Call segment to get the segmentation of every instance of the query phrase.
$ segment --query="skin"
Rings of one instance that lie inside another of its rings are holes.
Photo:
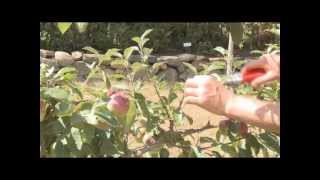
[[[195,104],[215,114],[226,116],[230,118],[237,119],[245,123],[251,124],[277,133],[280,133],[280,103],[269,102],[258,100],[254,98],[245,96],[235,95],[232,90],[227,88],[220,82],[209,76],[195,76],[195,77],[186,81],[185,85],[183,106],[186,104]],[[251,82],[252,86],[256,87],[274,80],[280,80],[280,56],[267,54],[262,56],[256,61],[248,64],[243,68],[242,73],[251,69],[262,68],[266,71],[266,74],[257,78]]]

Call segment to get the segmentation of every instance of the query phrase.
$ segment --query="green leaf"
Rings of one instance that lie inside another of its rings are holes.
[[[161,158],[165,158],[169,157],[169,151],[167,149],[163,148],[161,148],[159,153]]]
[[[259,50],[254,50],[249,52],[251,53],[249,54],[255,54],[261,56],[263,53],[264,55],[264,52]]]
[[[86,31],[88,26],[88,23],[86,22],[79,22],[77,23],[76,24],[77,28],[79,33],[82,33]]]
[[[221,139],[221,130],[219,128],[216,133],[216,139],[219,143]]]
[[[91,126],[87,125],[82,129],[83,130],[79,132],[81,132],[81,136],[83,141],[83,143],[91,144],[92,141],[95,136],[95,128]]]
[[[141,41],[140,37],[133,37],[132,40],[134,41],[140,46]]]
[[[141,39],[144,39],[148,34],[152,32],[152,29],[149,29],[147,30],[142,34]]]
[[[57,26],[59,30],[61,33],[62,34],[63,34],[69,29],[72,24],[73,23],[65,22],[60,22],[56,24],[58,25]]]
[[[57,109],[57,115],[59,116],[63,116],[71,114],[73,109],[73,104],[64,102],[58,102],[55,106],[56,111]]]
[[[104,139],[101,146],[99,150],[99,154],[103,156],[112,156],[119,153],[115,145],[108,139]]]
[[[150,40],[149,38],[146,38],[142,40],[142,48],[144,45],[144,44]],[[145,48],[143,48],[143,51],[145,54],[145,50],[144,52]],[[148,49],[149,49],[149,48],[148,47]]]
[[[71,116],[70,121],[71,126],[79,128],[85,128],[85,125],[87,125],[85,118],[86,117],[81,116],[79,113],[75,113]]]
[[[221,147],[221,149],[232,157],[237,157],[237,153],[236,149],[232,146],[231,145],[223,144]]]
[[[214,62],[209,66],[208,67],[208,68],[203,71],[204,76],[205,75],[208,75],[211,71],[216,70],[221,70],[225,69],[225,62]]]
[[[256,137],[251,134],[249,134],[246,138],[246,148],[249,149],[253,149],[256,155],[260,152],[261,145],[260,144],[256,138]]]
[[[86,82],[88,82],[91,78],[95,76],[98,70],[98,68],[94,68],[92,66],[89,74],[87,77]],[[95,64],[94,62],[93,64]]]
[[[236,140],[236,134],[235,133],[231,133],[233,132],[229,130],[227,133],[230,140],[231,142],[232,140],[232,142]]]
[[[223,56],[225,56],[227,54],[227,50],[220,46],[216,47],[212,50],[214,50],[218,52]]]
[[[234,61],[232,65],[233,65],[234,68],[236,68],[240,69],[243,65],[247,63],[247,61],[245,60],[236,60],[238,61]]]
[[[48,97],[58,100],[67,100],[69,97],[69,92],[63,89],[57,88],[47,88],[44,92],[44,96],[47,97]]]
[[[99,52],[95,49],[91,47],[87,46],[81,49],[86,50],[94,54],[99,55]]]
[[[172,88],[173,93],[174,92],[179,91],[183,92],[184,88],[184,83],[180,82],[176,82]]]
[[[138,62],[136,62],[132,64],[131,67],[133,72],[135,73],[141,70],[143,70],[147,68],[148,66],[148,65]]]
[[[100,106],[95,109],[95,115],[99,116],[100,117],[106,121],[111,127],[115,127],[119,126],[119,123],[116,118],[114,118],[112,114],[108,109],[106,106]]]
[[[70,81],[66,83],[72,90],[73,91],[77,94],[78,94],[81,99],[83,99],[83,96],[81,91],[80,90],[73,82]]]
[[[110,65],[108,64],[112,61],[111,54],[106,54],[104,55],[99,55],[99,65],[103,64],[108,65]]]
[[[266,29],[268,30],[264,30],[270,32],[274,34],[278,37],[280,37],[280,29]]]
[[[86,66],[92,71],[89,73],[95,73],[98,69],[96,66],[96,61],[91,64],[86,63]]]
[[[155,73],[159,71],[161,65],[165,63],[166,62],[156,62],[158,63],[154,63],[152,66],[152,72]]]
[[[182,62],[185,66],[187,66],[196,76],[198,73],[198,72],[196,68],[191,64],[190,63]]]
[[[136,116],[136,105],[135,100],[131,99],[130,99],[129,103],[129,107],[126,118],[126,128],[129,129],[130,129],[130,128],[134,121]]]
[[[63,144],[63,140],[59,140],[55,142],[54,142],[51,147],[52,155],[55,157],[69,157],[70,152],[69,151],[69,150],[65,144]]]
[[[124,52],[124,59],[128,60],[131,55],[134,51],[139,51],[138,47],[136,46],[132,46],[130,47],[125,49]]]
[[[192,152],[195,157],[201,158],[205,157],[204,154],[201,153],[197,147],[193,146],[191,146]]]
[[[49,121],[47,125],[46,125],[44,130],[43,133],[47,135],[51,135],[54,134],[59,135],[57,134],[62,134],[66,133],[66,129],[65,128],[61,122],[57,120],[53,121]]]
[[[55,68],[53,65],[49,70],[48,68],[46,75],[45,73],[45,77],[47,77],[47,78],[51,76],[54,72]]]
[[[269,153],[267,148],[262,148],[263,157],[269,157]]]
[[[264,145],[269,149],[278,153],[280,153],[280,144],[276,138],[271,136],[269,133],[261,133],[263,134],[259,134],[259,136],[263,142]]]
[[[249,149],[239,148],[239,157],[248,158],[248,157],[252,157],[251,150]]]
[[[217,151],[212,151],[213,156],[216,157],[222,157],[220,153]]]
[[[270,53],[272,54],[280,54],[280,50],[275,50]]]
[[[123,82],[113,82],[112,87],[118,90],[125,91],[129,91],[129,85],[127,83]]]
[[[71,128],[71,135],[73,138],[75,142],[77,149],[80,150],[82,149],[83,142],[82,141],[80,132],[78,128],[72,127]]]
[[[110,123],[110,121],[113,122],[107,117],[103,117],[107,115],[103,114],[104,113],[96,109],[99,109],[97,108],[90,110],[84,110],[79,112],[79,114],[81,117],[86,123],[96,127],[97,128],[101,129],[105,129],[112,125],[112,123]],[[97,114],[94,112],[98,111],[98,113]],[[109,122],[106,120],[108,118]]]
[[[113,54],[111,55],[119,58],[122,60],[123,59],[123,55],[121,53],[113,51],[111,54]]]
[[[119,59],[117,59],[111,62],[111,66],[116,66],[120,68],[126,68],[128,66],[128,62],[125,60]]]
[[[75,107],[73,112],[78,112],[84,110],[90,110],[92,107],[92,103],[87,101],[85,102],[80,102],[80,103],[75,106],[77,107]]]
[[[136,92],[135,91],[134,96],[137,101],[140,108],[142,112],[142,115],[148,119],[150,119],[150,113],[148,108],[147,107],[146,101],[144,96],[141,94]]]
[[[273,44],[268,44],[269,46],[267,49],[267,53],[270,54],[271,54],[274,49],[278,49],[278,46]]]
[[[172,91],[171,90],[168,96],[168,103],[170,104],[179,96],[175,95],[177,94]]]
[[[110,77],[112,79],[124,79],[127,77],[122,74],[116,73],[115,74],[111,74]]]
[[[140,91],[143,85],[143,82],[141,81],[138,81],[134,82],[134,87],[135,91]]]
[[[61,69],[54,75],[54,78],[59,78],[63,80],[65,79],[64,76],[66,76],[68,74],[75,74],[77,72],[76,68],[72,67],[65,67]]]
[[[101,71],[103,80],[106,85],[106,88],[109,89],[110,89],[111,85],[110,79],[109,78],[107,74],[103,71]]]
[[[200,64],[200,65],[204,70],[208,69],[209,66],[206,64]]]
[[[147,132],[151,132],[153,130],[158,126],[157,122],[159,121],[159,116],[149,116],[151,117],[147,119],[146,130]]]
[[[162,81],[157,83],[159,83],[158,86],[160,90],[164,90],[167,86],[168,88],[168,82],[164,80],[162,80],[162,79],[165,74],[164,73],[162,77],[160,77],[159,81]]]
[[[143,52],[145,56],[148,56],[152,53],[153,49],[147,48],[143,48]]]
[[[177,123],[178,125],[182,124],[183,120],[183,112],[181,111],[174,110],[173,113],[173,118],[176,124]]]

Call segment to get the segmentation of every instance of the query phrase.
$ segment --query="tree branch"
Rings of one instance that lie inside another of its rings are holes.
[[[217,128],[218,126],[211,125],[209,121],[208,121],[207,125],[201,128],[197,129],[190,129],[183,131],[178,132],[185,136],[200,132],[201,132],[208,129]]]
[[[134,149],[133,152],[139,157],[143,155],[145,153],[149,151],[151,151],[159,148],[166,143],[160,142],[159,141],[151,145],[147,145]]]
[[[168,143],[161,141],[156,141],[155,143],[151,145],[146,145],[141,147],[135,148],[137,149],[132,150],[138,157],[143,155],[145,153],[149,151],[151,151],[159,148],[163,145],[166,145],[170,147],[174,146],[176,145]],[[208,129],[217,128],[217,126],[215,126],[211,125],[209,121],[208,121],[207,125],[201,128],[197,129],[190,129],[183,131],[178,131],[178,133],[180,133],[184,136],[185,136],[200,132]]]

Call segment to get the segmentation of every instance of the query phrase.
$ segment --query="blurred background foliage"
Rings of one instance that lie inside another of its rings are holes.
[[[62,36],[57,26],[57,23],[49,22],[40,23],[40,48],[54,50],[63,50],[69,52],[79,50],[88,45],[103,52],[111,48],[117,48],[122,49],[135,44],[130,38],[143,33],[147,29],[154,29],[150,36],[151,41],[147,42],[147,46],[153,48],[155,54],[168,53],[174,53],[185,52],[186,48],[183,47],[183,43],[191,42],[192,46],[187,51],[191,53],[204,54],[214,54],[213,48],[217,46],[227,47],[228,41],[228,36],[225,23],[201,23],[197,22],[169,23],[119,23],[115,22],[107,23],[89,23],[84,32],[79,32],[74,23]],[[243,28],[243,34],[241,43],[235,47],[235,53],[240,52],[249,51],[253,49],[261,50],[266,48],[266,44],[270,44],[279,43],[280,40],[274,31],[280,28],[280,24],[274,23],[241,23]]]

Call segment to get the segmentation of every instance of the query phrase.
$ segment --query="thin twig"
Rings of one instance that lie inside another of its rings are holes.
[[[167,145],[171,147],[173,146],[180,147],[180,146],[173,144],[160,141],[158,141],[151,145],[146,145],[141,147],[135,148],[137,149],[131,150],[138,156],[140,156],[149,151],[155,150],[163,145]],[[201,128],[197,129],[189,129],[185,131],[180,131],[177,133],[181,133],[183,136],[190,135],[209,129],[218,127],[210,124],[210,122],[208,122],[208,124],[205,126]]]
[[[143,155],[145,153],[149,151],[153,151],[152,150],[160,148],[161,146],[165,144],[166,143],[160,142],[159,141],[151,145],[148,145],[144,146],[134,149],[133,151],[138,157]]]
[[[184,96],[183,96],[179,104],[178,109],[179,110],[181,110],[184,99]]]
[[[200,132],[208,129],[217,128],[218,126],[211,125],[209,121],[208,121],[207,125],[201,128],[197,129],[189,129],[184,131],[180,131],[180,133],[184,135],[184,136]]]

